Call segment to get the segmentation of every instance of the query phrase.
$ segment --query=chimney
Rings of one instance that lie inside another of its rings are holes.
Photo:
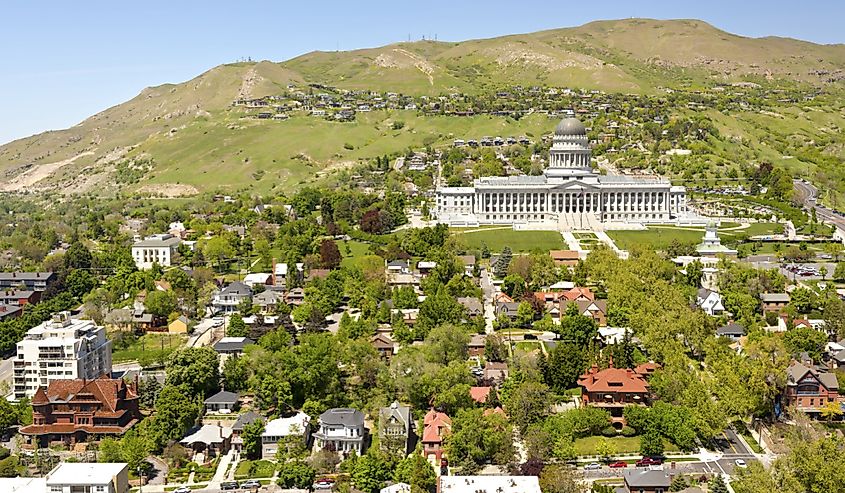
[[[271,284],[272,286],[276,286],[276,265],[277,261],[275,257],[272,258],[271,273]]]

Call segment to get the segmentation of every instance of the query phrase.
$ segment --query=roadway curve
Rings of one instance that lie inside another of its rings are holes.
[[[793,180],[794,188],[798,199],[807,210],[814,208],[819,221],[831,224],[840,229],[845,230],[845,217],[840,216],[830,209],[817,203],[818,190],[814,185],[798,180]]]

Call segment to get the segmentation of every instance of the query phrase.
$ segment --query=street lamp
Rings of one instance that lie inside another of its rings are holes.
[[[141,471],[141,467],[142,466],[138,465],[137,469],[139,480],[139,488],[138,492],[141,493],[142,493],[143,479]]]

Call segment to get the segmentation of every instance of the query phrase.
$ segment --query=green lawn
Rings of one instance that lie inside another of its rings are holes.
[[[639,436],[631,437],[618,436],[609,439],[611,443],[615,446],[618,455],[635,454],[639,452],[640,446],[640,440]],[[603,436],[590,436],[574,440],[575,453],[580,456],[585,455],[597,455],[596,448]],[[680,450],[677,447],[664,439],[664,450],[667,452],[675,452]]]
[[[131,361],[139,361],[142,365],[159,363],[165,360],[174,351],[185,344],[187,337],[183,335],[173,334],[165,334],[149,333],[142,336],[125,348],[115,348],[112,355],[112,359],[115,363]]]
[[[659,250],[665,250],[674,239],[681,243],[700,243],[704,234],[704,228],[691,228],[659,225],[655,225],[641,231],[608,231],[607,233],[621,249],[627,250],[637,245],[647,246]],[[744,229],[726,229],[738,226],[734,223],[724,223],[719,230],[719,235],[724,241],[739,235],[749,236],[754,235],[772,234],[781,227],[775,223],[755,223]]]
[[[360,259],[365,256],[370,255],[369,250],[370,245],[367,243],[355,240],[348,241],[341,241],[337,242],[337,245],[343,258],[341,264],[343,266],[357,266]],[[346,246],[349,245],[349,254],[346,253]]]
[[[464,231],[455,229],[452,234],[459,240],[463,242],[469,249],[481,249],[485,243],[491,252],[499,252],[506,246],[510,247],[513,252],[529,252],[535,250],[547,251],[567,248],[559,232],[551,231],[517,231],[510,229],[499,229],[476,231],[471,229]]]
[[[267,478],[272,477],[275,470],[275,464],[269,461],[263,460],[252,461],[248,460],[244,460],[239,463],[235,472],[235,479],[237,480],[253,478]]]

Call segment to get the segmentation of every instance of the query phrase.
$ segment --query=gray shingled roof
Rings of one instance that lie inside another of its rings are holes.
[[[364,416],[362,412],[358,410],[350,408],[335,408],[325,411],[319,418],[321,423],[332,425],[341,425],[347,427],[363,426],[364,422]]]
[[[239,394],[233,392],[225,391],[221,391],[216,394],[208,398],[203,402],[206,404],[227,404],[236,403],[239,397]]]
[[[738,323],[733,322],[721,327],[716,329],[716,333],[718,336],[739,335],[741,336],[746,334],[746,329]]]
[[[0,272],[0,281],[26,281],[47,280],[55,274],[52,272]]]
[[[395,401],[391,406],[385,407],[380,409],[380,416],[385,419],[389,419],[391,416],[395,416],[400,422],[404,423],[406,427],[410,425],[410,407],[402,405]]]
[[[625,483],[630,487],[634,488],[643,487],[643,488],[654,487],[668,488],[671,483],[671,479],[665,471],[657,470],[651,470],[636,469],[624,471],[624,475]]]
[[[252,411],[248,411],[247,413],[241,414],[232,426],[232,431],[242,431],[246,425],[250,424],[257,421],[264,421],[264,418],[258,414]]]

